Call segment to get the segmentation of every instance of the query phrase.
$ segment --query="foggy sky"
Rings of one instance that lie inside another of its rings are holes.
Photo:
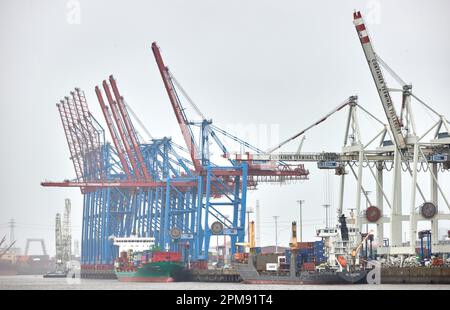
[[[117,78],[122,93],[154,137],[171,136],[179,143],[183,142],[150,48],[152,42],[157,40],[167,64],[206,116],[223,128],[238,124],[272,126],[279,128],[280,139],[288,137],[309,125],[350,96],[357,93],[360,103],[385,122],[385,116],[352,22],[352,11],[359,8],[370,20],[368,26],[376,51],[405,81],[413,83],[413,91],[442,114],[450,116],[450,108],[447,92],[450,81],[450,45],[448,31],[450,27],[450,2],[445,0],[425,1],[236,1],[134,1],[80,0],[80,23],[73,24],[71,1],[51,0],[1,0],[0,5],[0,129],[1,141],[0,234],[9,233],[6,223],[13,217],[17,222],[16,237],[23,248],[25,238],[45,238],[48,250],[54,254],[54,215],[64,210],[64,197],[72,200],[73,239],[81,239],[82,197],[78,189],[42,188],[39,183],[45,179],[58,181],[75,176],[55,103],[77,86],[85,90],[91,111],[105,125],[94,94],[94,87],[111,74]],[[289,243],[289,222],[298,218],[297,199],[304,199],[304,239],[313,239],[314,229],[324,224],[323,203],[331,201],[334,219],[338,194],[338,179],[330,172],[331,190],[324,193],[326,172],[317,170],[315,164],[309,164],[310,180],[292,185],[261,185],[259,190],[249,193],[248,206],[254,206],[256,199],[260,199],[263,244],[274,243],[273,215],[279,215],[279,244]],[[345,111],[307,134],[303,151],[339,151],[343,141]],[[418,104],[415,112],[419,130],[423,132],[436,120]],[[376,133],[373,121],[362,116],[360,121],[366,141]],[[345,199],[347,208],[354,207],[354,182],[350,183]],[[300,141],[295,141],[281,150],[295,151]],[[390,79],[389,86],[398,86]],[[398,97],[393,97],[398,108]],[[373,184],[368,190],[376,191]]]

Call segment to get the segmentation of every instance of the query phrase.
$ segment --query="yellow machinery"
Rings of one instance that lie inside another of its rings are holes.
[[[359,252],[361,249],[365,241],[373,234],[373,230],[370,230],[367,234],[359,244],[358,246],[351,251],[351,254],[353,266],[354,269],[356,262],[356,257]]]
[[[248,261],[248,254],[250,253],[255,254],[255,250],[254,250],[256,246],[255,237],[255,222],[251,221],[249,226],[248,235],[248,240],[250,241],[246,242],[236,243],[237,250],[239,246],[245,247],[243,252],[236,251],[234,255],[234,261],[244,263]],[[246,253],[245,248],[249,248],[249,253]]]

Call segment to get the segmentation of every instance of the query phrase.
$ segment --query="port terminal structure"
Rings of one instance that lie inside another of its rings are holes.
[[[145,129],[141,122],[119,91],[116,79],[112,76],[102,82],[103,91],[97,86],[95,90],[112,143],[107,142],[105,129],[90,112],[84,92],[77,88],[57,104],[75,172],[76,179],[59,182],[44,181],[40,184],[49,187],[79,187],[83,196],[82,268],[110,269],[119,251],[113,244],[114,238],[135,235],[155,238],[155,244],[171,251],[181,251],[185,260],[202,263],[208,260],[208,252],[211,235],[229,236],[231,244],[231,256],[235,254],[236,244],[245,242],[245,222],[247,190],[256,189],[258,183],[306,180],[309,172],[302,163],[315,161],[320,169],[334,169],[340,179],[339,214],[343,213],[343,205],[346,180],[350,172],[356,180],[356,227],[361,231],[362,225],[369,223],[377,225],[378,254],[397,255],[414,255],[416,248],[418,221],[430,221],[433,252],[450,253],[450,246],[438,242],[438,221],[450,219],[444,208],[450,206],[437,174],[450,168],[450,140],[448,120],[412,92],[412,86],[405,83],[373,50],[361,14],[355,11],[354,23],[387,119],[386,123],[377,118],[358,102],[358,97],[352,95],[335,109],[310,126],[271,149],[264,151],[218,127],[204,116],[163,61],[159,48],[156,43],[152,43],[153,54],[172,108],[184,140],[185,146],[178,145],[169,137],[144,139],[139,134],[130,115]],[[341,111],[348,113],[341,152],[300,153],[281,153],[276,151]],[[412,107],[412,98],[440,119],[423,133],[417,133]],[[380,125],[380,131],[366,142],[361,135],[358,120],[360,112],[367,114]],[[402,214],[402,179],[405,169],[411,180],[410,214]],[[376,184],[376,198],[374,203],[368,198],[363,177],[363,169],[368,169]],[[419,172],[429,174],[431,194],[428,198],[417,181]],[[385,68],[401,85],[400,89],[388,89],[380,66]],[[392,194],[388,197],[383,185],[385,170],[392,170]],[[402,96],[401,113],[398,117],[390,96],[391,92],[400,92]],[[224,141],[236,142],[251,152],[230,153]],[[213,162],[210,149],[214,143],[228,164]],[[409,234],[411,242],[406,245],[402,242],[402,222],[410,222]],[[385,244],[383,225],[389,222],[390,232],[389,244]],[[197,122],[187,115],[188,110],[197,114]],[[369,207],[362,209],[363,195]],[[438,206],[439,196],[445,202]]]
[[[377,224],[377,255],[416,255],[419,235],[416,224],[420,221],[428,221],[431,226],[431,245],[433,253],[450,253],[450,244],[438,240],[438,223],[442,220],[450,220],[450,214],[445,212],[450,206],[444,187],[439,181],[439,173],[448,171],[450,167],[450,127],[447,118],[415,95],[412,91],[412,86],[404,82],[374,51],[361,12],[354,12],[353,21],[386,116],[387,124],[376,117],[359,103],[357,95],[350,97],[325,116],[278,145],[261,154],[243,153],[230,155],[230,159],[249,163],[279,161],[294,163],[316,162],[319,169],[334,169],[340,180],[338,210],[339,216],[343,213],[346,175],[351,174],[356,181],[356,195],[354,205],[356,212],[356,227],[361,231],[364,224]],[[331,116],[341,111],[346,111],[347,115],[341,152],[320,152],[314,153],[284,152],[275,152],[291,141],[303,136],[309,130],[325,121]],[[423,132],[417,132],[412,103],[420,104],[437,117],[438,121],[432,124]],[[380,126],[378,133],[367,140],[363,140],[358,121],[358,113],[365,113]],[[408,214],[402,214],[402,179],[405,174],[410,177],[410,205]],[[376,201],[369,200],[363,177],[363,169],[368,169],[376,185]],[[400,84],[401,88],[388,88],[383,75],[382,66]],[[397,115],[391,96],[394,92],[400,92],[402,96],[400,116]],[[392,191],[388,198],[383,182],[387,171],[392,171]],[[419,176],[429,177],[430,194],[425,196],[425,190],[417,183]],[[402,242],[402,222],[408,222],[409,242]],[[384,223],[389,223],[389,243],[385,240]],[[438,198],[442,198],[443,203],[438,206]],[[364,198],[366,207],[361,207]]]
[[[185,261],[194,266],[206,266],[211,235],[220,235],[230,239],[232,256],[236,251],[236,243],[245,242],[245,222],[247,190],[254,190],[260,182],[288,182],[306,180],[309,173],[302,164],[290,164],[279,161],[267,165],[255,164],[228,159],[227,143],[235,143],[256,153],[264,152],[213,124],[212,120],[206,119],[163,61],[159,47],[154,42],[151,48],[168,97],[186,146],[177,145],[170,137],[153,138],[119,91],[118,84],[112,75],[102,82],[103,92],[99,86],[94,89],[113,143],[107,142],[105,129],[90,111],[84,91],[77,88],[57,104],[75,172],[76,178],[59,182],[45,181],[40,184],[46,187],[79,187],[84,199],[83,206],[81,268],[103,276],[101,272],[113,269],[113,263],[118,254],[118,248],[113,245],[114,238],[137,236],[154,238],[156,245],[164,249],[181,252]],[[133,123],[133,118],[148,135],[147,141],[141,137]],[[221,163],[216,163],[211,157],[213,147],[219,150]],[[199,122],[188,117],[188,110],[196,112]]]

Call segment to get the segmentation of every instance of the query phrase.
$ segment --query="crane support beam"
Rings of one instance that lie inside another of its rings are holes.
[[[165,186],[167,182],[143,181],[124,181],[116,182],[112,181],[88,182],[73,182],[70,181],[66,182],[41,182],[41,186],[46,187],[81,187],[87,189],[112,188],[136,188],[140,187],[151,188],[156,188],[160,187]],[[198,185],[198,182],[194,181],[183,181],[171,180],[169,185],[176,187],[194,187]]]
[[[188,121],[182,111],[182,108],[174,89],[170,76],[168,68],[165,65],[160,52],[159,48],[155,41],[152,44],[152,50],[159,70],[165,87],[167,92],[173,109],[182,133],[184,139],[189,151],[191,159],[193,163],[196,172],[200,172],[202,170],[202,166],[198,157],[198,151],[195,144],[194,139],[191,134],[188,125]]]
[[[226,158],[238,161],[245,161],[249,162],[253,161],[272,162],[278,161],[289,162],[308,162],[331,161],[339,162],[343,163],[348,162],[358,161],[358,154],[348,153],[323,152],[311,153],[304,153],[285,152],[281,153],[270,154],[250,153],[243,154],[237,153],[233,153],[227,154]],[[370,153],[366,151],[366,162],[375,162],[379,161],[388,162],[393,162],[395,157],[391,154],[387,154],[383,151]],[[431,160],[434,152],[433,148],[430,147],[422,149],[427,159],[421,157],[418,161],[425,163],[430,160]],[[412,161],[413,159],[412,154],[404,154],[403,159],[407,161]]]
[[[386,83],[382,73],[381,68],[371,43],[364,21],[360,12],[358,11],[353,13],[355,27],[359,37],[367,61],[373,78],[389,124],[393,134],[394,141],[399,149],[406,149],[406,143],[401,128],[401,123],[398,117]]]
[[[126,108],[122,97],[119,92],[116,81],[112,75],[110,75],[109,79],[113,92],[115,96],[118,107],[123,120],[123,122],[130,138],[130,140],[138,161],[143,174],[146,180],[150,180],[152,178],[148,172],[147,167],[143,158],[141,150],[138,143],[137,136]]]
[[[357,154],[328,153],[319,152],[317,153],[295,153],[290,153],[266,154],[229,154],[228,158],[239,161],[272,161],[295,162],[307,162],[330,161],[342,162],[355,161],[359,160]],[[389,155],[375,154],[367,154],[368,161],[393,161],[393,156]]]

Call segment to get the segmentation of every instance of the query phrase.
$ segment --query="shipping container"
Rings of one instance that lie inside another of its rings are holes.
[[[307,271],[314,271],[315,269],[315,263],[313,262],[305,262],[302,266],[302,270]]]
[[[155,252],[157,253],[153,253],[152,260],[153,262],[168,261],[176,262],[177,261],[181,261],[181,253],[175,252]]]

